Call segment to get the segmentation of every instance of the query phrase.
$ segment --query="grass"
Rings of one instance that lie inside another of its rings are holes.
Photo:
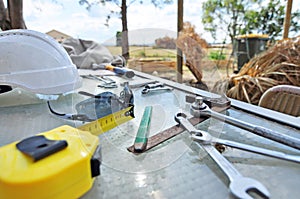
[[[149,46],[130,46],[129,49],[130,57],[133,58],[148,58],[152,59],[156,58],[159,60],[170,59],[175,61],[176,59],[176,55],[177,53],[175,49],[164,49],[156,48]],[[113,55],[121,55],[122,51],[121,47],[113,46],[106,46]],[[222,59],[228,59],[230,55],[231,51],[231,49],[223,49],[222,55]],[[219,54],[221,50],[220,48],[209,48],[207,54],[209,55],[214,54]],[[211,59],[208,55],[205,59]]]
[[[175,61],[176,59],[176,50],[164,49],[155,48],[147,46],[130,46],[129,49],[130,57],[133,58],[145,58],[161,60],[170,59]],[[122,51],[121,48],[122,47],[112,46],[107,46],[107,47],[113,55],[120,55]]]

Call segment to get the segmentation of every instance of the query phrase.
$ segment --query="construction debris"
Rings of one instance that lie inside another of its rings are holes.
[[[259,54],[253,58],[241,68],[240,72],[236,75],[235,75],[224,81],[217,82],[214,87],[214,92],[223,87],[228,85],[227,95],[228,97],[236,99],[257,105],[262,94],[268,89],[274,86],[284,84],[289,85],[300,86],[300,36],[296,37],[297,38],[288,39],[280,41],[272,47],[266,51]]]
[[[185,56],[186,62],[185,66],[186,65],[190,70],[199,82],[201,82],[202,78],[202,73],[201,62],[204,57],[206,54],[206,49],[208,46],[207,42],[198,35],[195,31],[195,27],[188,22],[185,22],[183,27],[183,31],[182,32],[181,31],[177,40],[177,47],[180,48]]]

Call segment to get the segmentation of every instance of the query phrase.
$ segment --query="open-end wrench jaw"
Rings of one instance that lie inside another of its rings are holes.
[[[271,195],[265,186],[263,185],[258,181],[254,179],[246,177],[242,177],[244,178],[240,178],[238,181],[234,181],[230,183],[229,188],[231,192],[236,198],[247,199],[254,199],[253,197],[249,195],[249,192],[253,192],[260,196],[260,198],[267,199],[268,199],[272,196]]]
[[[187,120],[187,116],[183,113],[177,113],[174,120],[184,127],[201,146],[212,158],[224,172],[228,177],[230,181],[229,187],[231,192],[235,197],[243,199],[254,199],[249,194],[250,191],[256,193],[264,198],[269,198],[270,194],[266,188],[260,182],[253,179],[247,177],[243,177],[233,166],[229,161],[225,158],[212,146],[213,142],[209,139],[215,139],[214,137],[207,133],[203,131],[198,130]],[[211,137],[205,137],[209,135]]]

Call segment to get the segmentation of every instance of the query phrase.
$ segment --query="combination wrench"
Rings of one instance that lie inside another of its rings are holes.
[[[177,122],[183,125],[191,134],[191,138],[195,141],[200,143],[209,144],[219,144],[246,151],[251,152],[258,154],[267,156],[280,159],[289,161],[297,163],[300,163],[300,156],[296,155],[292,155],[277,151],[271,150],[268,149],[245,144],[229,140],[221,139],[213,136],[207,132],[199,130],[195,133],[194,134],[195,128],[186,118],[187,116],[183,113],[178,113],[175,117],[176,122]]]
[[[166,91],[170,91],[174,90],[172,88],[164,87],[158,87],[154,88],[145,88],[141,91],[142,95],[147,95],[151,93],[161,92]]]
[[[254,179],[242,176],[236,168],[223,156],[216,150],[214,146],[211,145],[211,142],[207,141],[208,142],[196,142],[199,146],[203,148],[209,155],[218,165],[228,177],[230,181],[229,187],[230,191],[235,197],[243,199],[252,199],[248,192],[252,191],[264,198],[270,198],[270,194],[264,185],[263,185],[258,181]],[[186,115],[182,113],[175,114],[175,120],[180,124],[188,131],[193,135],[203,135],[204,132],[197,129],[187,120]]]
[[[199,96],[197,96],[194,103],[191,105],[190,112],[194,117],[211,117],[221,121],[225,121],[225,122],[246,130],[263,137],[294,148],[300,150],[300,139],[295,138],[287,135],[276,132],[259,126],[256,126],[246,122],[238,120],[229,116],[221,114],[210,109],[208,105],[207,105],[203,102],[203,98]]]

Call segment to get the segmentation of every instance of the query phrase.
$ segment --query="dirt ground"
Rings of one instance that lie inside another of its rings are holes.
[[[176,50],[160,49],[155,48],[151,47],[137,46],[130,46],[130,56],[131,58],[128,62],[128,67],[133,69],[157,76],[171,80],[176,81],[177,74],[176,73]],[[222,80],[232,75],[233,73],[232,61],[228,61],[230,56],[231,49],[225,48],[224,52],[226,56],[226,60],[212,61],[207,58],[201,62],[201,66],[203,74],[203,78],[202,80],[207,86],[209,91],[212,91],[213,87],[217,81]],[[194,84],[197,80],[189,69],[185,66],[183,66],[183,83],[193,86],[198,86]],[[121,48],[114,46],[109,46],[107,47],[113,55],[117,55],[121,54]],[[207,51],[220,51],[220,48],[212,48]]]
[[[129,68],[130,68],[150,74],[174,81],[176,81],[177,74],[176,71],[176,61],[146,61],[146,62],[138,60],[132,60],[128,62]],[[207,85],[209,91],[213,91],[212,90],[214,86],[217,81],[222,80],[228,77],[233,74],[232,63],[223,62],[223,63],[215,61],[216,62],[210,61],[203,61],[202,66],[203,77],[202,81]],[[199,87],[194,83],[198,82],[194,76],[187,66],[183,66],[183,83],[196,87]]]

